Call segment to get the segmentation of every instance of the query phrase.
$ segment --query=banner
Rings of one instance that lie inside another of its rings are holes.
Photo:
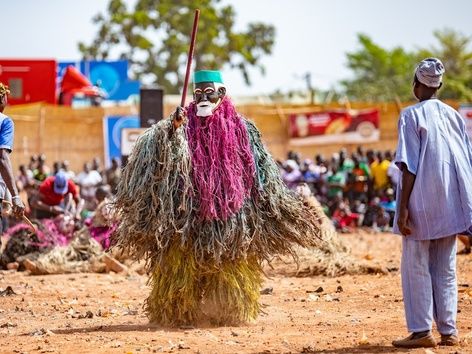
[[[106,166],[110,166],[112,158],[116,158],[121,159],[121,148],[122,130],[125,128],[140,128],[140,121],[138,116],[106,116],[103,123],[104,137],[105,161]]]
[[[139,137],[147,128],[124,128],[121,132],[121,155],[124,156],[129,156],[131,153],[134,146],[134,145]]]
[[[113,101],[120,101],[127,100],[131,95],[139,96],[140,82],[138,81],[128,79],[128,60],[120,60],[118,61],[91,61],[69,62],[58,62],[58,81],[60,84],[64,72],[67,67],[71,65],[75,67],[90,80],[93,85],[96,85],[107,94],[106,100]]]
[[[466,129],[468,135],[471,140],[472,138],[472,105],[463,105],[459,107],[459,113],[461,114],[465,121]]]
[[[333,143],[362,143],[378,141],[380,137],[379,124],[379,113],[377,109],[371,109],[367,110],[337,110],[297,114],[293,114],[289,116],[289,129],[290,145],[296,145],[328,144]]]

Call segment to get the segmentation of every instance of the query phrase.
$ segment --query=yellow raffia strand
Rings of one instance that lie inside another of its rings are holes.
[[[244,259],[236,261],[226,261],[219,265],[207,263],[203,264],[197,263],[194,256],[187,248],[174,241],[162,263],[156,266],[151,276],[150,283],[152,287],[151,293],[146,302],[145,307],[151,322],[172,326],[186,324],[195,324],[201,321],[209,321],[213,324],[237,324],[242,322],[254,320],[259,313],[259,293],[262,282],[262,270],[256,258]]]
[[[206,315],[214,324],[223,325],[236,325],[242,322],[251,321],[256,319],[260,311],[260,306],[259,302],[260,290],[263,280],[263,274],[261,266],[255,257],[231,262],[225,262],[207,276],[205,278],[205,291],[203,301],[203,306]]]
[[[187,324],[195,322],[197,318],[199,305],[201,296],[197,276],[197,265],[192,252],[189,252],[177,242],[174,241],[167,253],[164,260],[156,265],[149,280],[152,287],[151,293],[146,301],[145,308],[151,322],[158,323],[164,325],[174,325]]]

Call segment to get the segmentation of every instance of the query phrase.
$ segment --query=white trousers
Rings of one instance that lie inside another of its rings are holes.
[[[433,240],[411,240],[406,237],[402,236],[403,242],[401,269],[402,284],[406,321],[409,332],[420,332],[432,329],[433,319],[436,323],[439,332],[444,335],[457,334],[456,324],[458,296],[457,289],[456,266],[456,235]]]

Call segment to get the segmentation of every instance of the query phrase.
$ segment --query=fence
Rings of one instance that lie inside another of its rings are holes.
[[[8,107],[5,113],[13,118],[15,125],[15,131],[14,152],[11,157],[15,168],[20,164],[28,162],[31,155],[41,153],[46,154],[49,163],[66,159],[70,161],[72,170],[81,171],[83,163],[97,156],[103,160],[104,148],[103,118],[108,115],[124,115],[137,114],[137,108],[133,106],[122,107],[73,109],[69,107],[47,105],[43,104],[30,104],[32,105],[14,106]],[[346,147],[349,151],[357,147],[357,144],[347,145],[335,144],[317,145],[298,147],[291,146],[288,136],[287,118],[289,114],[337,108],[345,108],[338,105],[322,106],[262,105],[243,105],[238,107],[238,111],[246,117],[252,119],[261,131],[264,140],[269,149],[276,158],[283,159],[289,150],[297,150],[305,157],[313,158],[316,153],[329,154],[338,150],[342,147]],[[380,149],[394,149],[396,145],[398,114],[402,108],[400,104],[390,103],[380,104],[352,104],[351,108],[355,109],[370,108],[378,107],[380,114],[380,141],[363,145],[367,148]],[[172,106],[166,104],[164,111],[166,116],[173,110]],[[459,107],[457,102],[449,102],[455,108]]]

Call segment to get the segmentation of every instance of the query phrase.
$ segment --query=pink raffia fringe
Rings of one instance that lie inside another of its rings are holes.
[[[196,116],[196,103],[191,103],[188,108],[188,125],[186,130],[189,146],[193,171],[192,177],[194,188],[199,205],[200,217],[205,220],[226,220],[243,206],[244,201],[249,195],[254,182],[255,168],[246,126],[242,118],[237,114],[233,105],[226,96],[213,115],[205,118]]]
[[[73,236],[72,232],[66,234],[62,232],[59,228],[57,224],[59,220],[51,219],[42,219],[41,222],[41,226],[37,230],[36,235],[39,242],[32,242],[30,243],[41,248],[46,248],[56,246],[65,246],[69,243]],[[30,230],[30,226],[24,223],[20,223],[16,225],[9,228],[5,233],[10,237],[14,236],[17,233],[22,230]]]

